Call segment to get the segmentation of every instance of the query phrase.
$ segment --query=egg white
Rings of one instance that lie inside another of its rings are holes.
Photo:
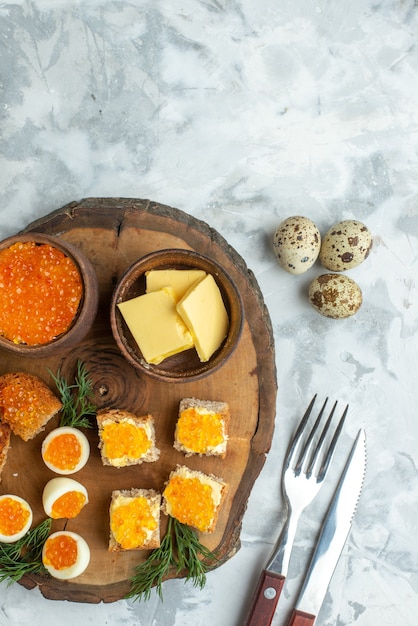
[[[81,492],[86,498],[84,506],[88,503],[88,493],[84,485],[73,479],[65,477],[57,477],[52,479],[45,485],[42,497],[42,501],[45,512],[49,517],[53,517],[52,512],[53,506],[57,499],[69,492],[74,491]]]
[[[42,444],[42,448],[41,452],[44,462],[48,468],[56,473],[63,475],[67,475],[75,473],[82,469],[86,464],[90,455],[90,445],[86,436],[77,428],[61,426],[53,430],[47,435]],[[67,470],[58,468],[49,462],[45,460],[44,455],[47,448],[52,439],[61,434],[74,434],[79,442],[81,450],[80,460],[74,469],[69,469]]]
[[[29,511],[29,516],[27,521],[23,528],[18,532],[12,535],[5,535],[0,532],[0,542],[7,543],[12,543],[17,541],[23,537],[27,533],[31,526],[33,519],[33,515],[32,510],[28,502],[22,498],[16,495],[9,494],[5,494],[0,497],[0,501],[7,498],[10,498],[19,502],[20,502],[23,507],[24,508]]]
[[[76,533],[68,531],[57,531],[49,536],[43,547],[42,558],[43,563],[50,575],[58,579],[65,580],[74,578],[82,574],[88,566],[90,561],[90,549],[85,539]],[[59,570],[55,569],[52,565],[45,563],[45,556],[47,544],[49,539],[54,538],[60,535],[65,536],[70,536],[77,542],[77,558],[75,563],[71,566],[67,568]]]

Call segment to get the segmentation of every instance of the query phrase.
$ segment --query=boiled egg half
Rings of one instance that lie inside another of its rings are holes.
[[[42,554],[42,560],[43,564],[49,573],[54,577],[58,579],[72,579],[82,574],[90,563],[90,549],[85,539],[76,533],[68,531],[59,531],[50,535],[44,543]]]
[[[43,441],[41,453],[44,461],[48,468],[57,473],[63,475],[72,474],[83,468],[89,459],[90,451],[90,446],[87,437],[77,428],[64,426],[52,430]]]
[[[12,543],[22,538],[28,531],[32,523],[33,517],[32,509],[26,500],[18,496],[9,494],[0,496],[0,542],[8,543]]]
[[[43,492],[42,501],[45,512],[48,516],[54,519],[59,519],[66,518],[71,519],[77,517],[81,510],[88,502],[88,493],[85,487],[80,483],[73,479],[65,477],[57,477],[50,480],[45,486]]]

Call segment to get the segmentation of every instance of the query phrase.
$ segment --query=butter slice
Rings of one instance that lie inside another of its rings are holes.
[[[122,315],[141,351],[144,358],[148,363],[158,364],[168,357],[193,347],[193,338],[176,310],[176,301],[172,289],[166,287],[157,291],[145,294],[124,302],[119,303],[118,307]]]
[[[146,289],[147,293],[152,292],[167,287],[172,287],[176,301],[179,301],[194,284],[206,276],[206,271],[194,269],[186,270],[166,269],[168,270],[151,270],[146,273]]]
[[[201,362],[206,362],[219,347],[227,334],[229,326],[229,320],[220,291],[212,275],[209,274],[194,286],[193,285],[177,305],[177,309],[192,336],[197,353]]]

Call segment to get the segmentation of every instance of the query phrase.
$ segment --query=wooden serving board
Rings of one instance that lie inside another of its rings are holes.
[[[41,232],[60,237],[80,248],[92,262],[97,273],[100,287],[99,310],[93,328],[75,349],[40,360],[17,357],[0,350],[0,374],[12,371],[26,371],[40,376],[54,389],[48,370],[61,372],[71,383],[78,358],[85,363],[94,384],[95,401],[98,407],[124,408],[139,415],[148,412],[155,417],[157,446],[162,450],[158,462],[118,469],[102,465],[98,448],[97,427],[85,431],[91,446],[91,455],[86,467],[72,476],[85,485],[89,494],[89,503],[75,520],[53,521],[53,531],[66,528],[82,535],[90,545],[91,560],[86,572],[71,581],[60,581],[44,575],[26,575],[20,582],[28,589],[38,585],[45,598],[95,603],[116,601],[124,597],[129,589],[134,567],[148,556],[148,552],[140,551],[108,553],[109,522],[108,511],[112,489],[152,488],[162,491],[171,470],[179,463],[221,477],[229,484],[228,496],[222,507],[215,533],[201,536],[201,541],[218,554],[220,566],[239,549],[241,523],[252,486],[264,463],[273,435],[277,391],[274,346],[270,318],[255,278],[242,259],[214,229],[184,212],[146,200],[115,198],[90,198],[79,202],[73,202],[28,226],[24,232]],[[232,358],[218,371],[204,379],[188,383],[163,383],[137,373],[119,353],[110,330],[109,305],[112,291],[119,277],[138,258],[154,250],[176,247],[195,250],[214,259],[224,267],[236,283],[243,299],[245,310],[245,324],[239,344]],[[186,396],[229,402],[231,414],[229,447],[226,459],[186,457],[172,447],[179,401]],[[40,450],[45,434],[58,425],[58,416],[47,425],[46,431],[27,443],[14,436],[0,487],[1,493],[14,493],[28,499],[34,511],[34,525],[46,518],[41,501],[44,484],[55,476],[42,462]],[[162,514],[162,535],[167,519]]]

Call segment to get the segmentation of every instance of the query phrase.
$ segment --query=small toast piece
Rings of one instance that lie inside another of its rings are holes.
[[[228,429],[230,417],[229,405],[225,402],[202,400],[194,398],[184,398],[180,401],[178,418],[175,431],[174,448],[184,453],[188,457],[192,455],[226,457],[228,436]]]
[[[25,441],[32,439],[39,433],[44,430],[46,424],[62,407],[62,403],[42,379],[34,375],[23,372],[12,372],[0,376],[0,418],[2,422],[8,424],[12,432],[20,437]]]
[[[10,446],[11,428],[6,424],[0,422],[0,475],[6,463],[8,451],[9,451]],[[1,475],[0,480],[1,482]]]
[[[109,552],[128,550],[154,549],[160,546],[160,516],[161,494],[151,489],[132,489],[130,490],[114,490],[112,494],[109,512],[110,524]]]
[[[154,419],[152,415],[137,416],[129,411],[118,409],[101,409],[96,416],[98,426],[99,444],[103,465],[112,466],[118,468],[133,465],[137,465],[143,462],[155,462],[159,457],[160,451],[155,444],[155,434]]]
[[[163,500],[162,511],[181,522],[205,533],[212,533],[215,529],[221,504],[227,492],[228,486],[221,478],[179,465],[170,474],[169,479],[163,492]]]

